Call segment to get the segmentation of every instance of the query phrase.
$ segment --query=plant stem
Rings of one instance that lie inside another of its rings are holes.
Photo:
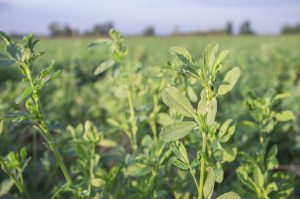
[[[190,172],[193,178],[196,188],[198,189],[199,185],[198,187],[198,183],[195,175],[190,165],[189,166]]]
[[[40,130],[41,134],[47,143],[49,147],[54,154],[56,160],[58,164],[61,169],[64,176],[69,186],[70,185],[72,184],[72,181],[68,171],[57,148],[54,143],[53,139],[46,124],[45,119],[43,115],[40,100],[40,96],[37,88],[33,92],[32,97],[34,101],[37,113],[36,112],[35,116],[37,120],[37,126]],[[36,86],[35,85],[34,82],[32,78],[30,67],[28,66],[26,71],[27,75],[27,77],[32,87]]]
[[[205,172],[205,160],[206,144],[206,136],[205,132],[202,131],[202,149],[201,154],[200,171],[200,177],[198,191],[198,199],[202,199],[203,195],[204,176]]]
[[[137,149],[136,136],[137,129],[136,124],[136,120],[135,115],[133,102],[132,95],[130,88],[128,86],[127,95],[128,101],[130,112],[130,116],[129,120],[131,125],[131,140],[133,153],[136,153]]]
[[[44,126],[46,125],[42,123],[41,127],[40,125],[39,127],[41,131],[43,136],[47,143],[50,149],[54,154],[56,160],[69,186],[70,185],[72,184],[72,181],[68,171],[57,148],[55,144],[54,143],[53,139],[50,134],[48,129]]]

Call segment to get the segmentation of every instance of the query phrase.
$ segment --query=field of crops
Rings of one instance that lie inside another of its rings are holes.
[[[167,199],[209,198],[228,199],[267,199],[300,198],[300,36],[253,37],[249,36],[230,37],[224,36],[156,37],[122,38],[118,32],[110,31],[110,38],[100,39],[42,39],[36,44],[31,36],[21,40],[10,40],[3,33],[0,48],[0,198],[71,198],[144,199],[148,198]]]

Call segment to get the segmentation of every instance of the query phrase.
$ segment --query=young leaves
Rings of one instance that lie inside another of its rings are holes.
[[[258,187],[263,187],[264,185],[264,178],[262,172],[258,166],[255,166],[253,171],[253,175],[254,179],[255,182]]]
[[[180,47],[172,47],[170,50],[171,54],[176,55],[180,61],[181,60],[185,65],[193,65],[193,62],[192,57],[189,52],[185,49]]]
[[[211,69],[214,63],[215,59],[215,54],[217,53],[219,46],[217,43],[214,43],[210,44],[205,48],[204,53],[204,65],[206,68],[207,69]]]
[[[227,93],[232,90],[232,89],[236,83],[239,78],[240,74],[240,69],[237,67],[234,68],[227,72],[224,79],[222,83],[219,87],[218,90],[218,94],[222,95]]]
[[[189,117],[193,118],[195,114],[193,107],[189,101],[177,88],[173,87],[169,87],[165,89],[162,94],[162,98],[163,102],[171,108],[175,109],[178,112],[187,117]]]
[[[168,142],[181,139],[182,138],[189,134],[197,125],[195,122],[191,121],[182,121],[184,122],[179,122],[165,126],[166,127],[162,128],[160,135],[160,139],[166,142]]]

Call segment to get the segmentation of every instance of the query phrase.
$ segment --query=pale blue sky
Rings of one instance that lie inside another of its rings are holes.
[[[250,20],[255,31],[262,34],[275,34],[279,33],[283,25],[294,25],[300,22],[300,0],[106,0],[5,0],[0,0],[0,30],[7,32],[23,32],[21,33],[33,32],[45,34],[48,33],[48,27],[49,23],[55,21],[59,22],[63,25],[68,24],[72,27],[83,31],[91,28],[94,24],[112,21],[117,29],[121,30],[124,34],[134,34],[142,32],[147,26],[152,25],[156,28],[156,32],[160,34],[167,34],[172,32],[177,25],[180,31],[186,32],[191,31],[202,31],[224,27],[225,23],[229,20],[233,22],[235,31],[244,20]]]

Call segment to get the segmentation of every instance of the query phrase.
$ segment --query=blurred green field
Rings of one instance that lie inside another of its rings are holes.
[[[242,96],[246,96],[248,92],[252,91],[258,95],[262,95],[269,89],[274,89],[278,92],[288,92],[294,94],[285,104],[297,114],[299,95],[298,88],[299,88],[298,81],[300,70],[300,58],[299,54],[300,48],[300,36],[296,36],[252,37],[243,36],[235,37],[198,37],[155,37],[125,38],[125,44],[129,49],[129,55],[130,65],[140,65],[143,67],[164,67],[172,58],[169,49],[174,46],[180,46],[189,50],[193,57],[200,59],[205,46],[212,42],[218,42],[221,49],[227,49],[231,52],[225,64],[229,66],[239,66],[243,72],[238,87],[233,93]],[[46,52],[35,69],[49,65],[54,59],[56,68],[64,69],[64,74],[62,78],[56,81],[57,85],[61,85],[69,89],[79,90],[77,93],[62,93],[73,103],[69,105],[77,108],[82,107],[75,103],[75,98],[81,96],[79,91],[84,90],[88,91],[90,84],[94,83],[98,84],[98,77],[93,76],[93,72],[100,63],[107,59],[108,50],[105,48],[87,49],[87,47],[94,39],[42,39],[38,46],[38,50]],[[17,65],[9,69],[0,69],[1,93],[9,92],[12,100],[18,93],[17,88],[11,88],[16,95],[12,95],[10,86],[5,86],[5,84],[11,85],[12,81],[16,81],[20,79],[20,75],[17,71]],[[91,108],[86,107],[89,112],[85,112],[90,119],[96,117],[95,112],[96,107],[101,108],[101,105],[94,103]],[[82,115],[81,117],[70,110],[66,110],[68,115],[74,115],[77,121],[81,121],[86,118]],[[4,100],[0,109],[1,113],[5,112],[4,104],[12,102],[8,100]],[[94,92],[92,96],[88,96],[89,100],[100,100]],[[65,116],[60,119],[66,123],[75,121],[72,119],[70,122]],[[61,110],[59,106],[53,106],[54,109]],[[107,82],[101,77],[102,85]],[[1,50],[3,50],[3,42],[1,42]],[[100,92],[99,96],[106,98]],[[100,89],[109,89],[104,86]]]
[[[221,36],[214,37],[210,36],[204,37],[193,36],[185,37],[154,37],[124,38],[125,44],[129,49],[126,66],[133,69],[138,68],[138,75],[132,77],[136,83],[137,90],[143,90],[149,84],[156,82],[165,77],[167,84],[173,84],[168,76],[176,76],[175,71],[167,70],[167,66],[174,66],[179,64],[170,53],[169,49],[174,46],[185,47],[197,61],[202,64],[204,48],[211,42],[219,42],[221,50],[228,49],[231,53],[226,60],[222,71],[222,75],[231,68],[237,65],[241,70],[241,76],[237,84],[231,93],[221,98],[218,109],[217,121],[223,121],[227,118],[231,118],[238,123],[249,118],[246,100],[251,96],[264,97],[267,92],[282,93],[289,93],[290,97],[284,99],[280,106],[284,110],[291,110],[296,116],[295,120],[277,125],[272,132],[270,143],[279,145],[279,151],[278,158],[281,165],[300,165],[300,158],[300,63],[300,36],[239,36],[235,37]],[[106,136],[123,143],[124,147],[128,144],[122,135],[112,133],[115,131],[107,121],[108,118],[117,118],[121,114],[128,113],[126,98],[118,97],[117,91],[122,93],[122,82],[117,82],[107,73],[95,76],[94,71],[97,66],[108,58],[109,50],[106,46],[89,49],[86,48],[95,39],[84,39],[80,38],[68,39],[63,38],[53,39],[42,38],[36,49],[46,52],[37,62],[36,66],[33,70],[38,71],[55,61],[55,69],[64,69],[62,76],[44,89],[42,93],[42,102],[49,124],[53,125],[53,129],[60,129],[54,134],[57,143],[66,158],[67,164],[71,164],[72,159],[68,157],[68,149],[62,134],[66,131],[67,125],[77,126],[87,120],[91,120]],[[8,68],[0,68],[0,116],[21,109],[25,109],[24,105],[15,105],[15,98],[24,90],[24,85],[20,83],[21,75],[16,64]],[[23,126],[17,126],[5,121],[6,134],[0,141],[0,155],[5,155],[11,150],[16,151],[32,141],[32,128]],[[42,181],[47,179],[47,173],[51,170],[39,169],[37,165],[33,164],[28,166],[33,168],[35,172],[44,171],[36,174],[25,171],[25,178],[28,182],[35,181],[37,184],[29,184],[29,189],[36,199],[44,195],[55,184],[54,180],[62,178],[53,174],[45,188]],[[143,135],[151,134],[146,119],[149,113],[147,106],[151,107],[149,100],[151,93],[141,93],[135,104],[138,113],[139,129],[139,135],[138,142],[141,142]],[[251,133],[249,129],[237,127],[235,138],[237,143],[241,142],[240,150],[245,150],[241,140],[247,139],[247,135]],[[29,155],[37,156],[38,162],[45,158],[44,147],[40,138],[40,142],[36,154],[32,151]],[[229,190],[228,185],[233,173],[230,168],[235,167],[236,164],[229,165],[227,182],[218,187],[217,191]],[[296,198],[300,196],[299,175],[294,182],[295,190],[291,198]],[[4,41],[0,42],[0,52],[4,51]],[[201,88],[195,84],[194,89],[199,94]],[[189,189],[189,185],[183,184],[183,192]],[[162,126],[157,121],[157,131],[159,132]],[[108,162],[102,164],[108,167],[114,163]],[[0,173],[0,181],[5,178],[3,173]],[[166,111],[166,106],[161,103],[162,109]],[[103,160],[110,159],[104,155]],[[31,149],[31,145],[27,148]]]

